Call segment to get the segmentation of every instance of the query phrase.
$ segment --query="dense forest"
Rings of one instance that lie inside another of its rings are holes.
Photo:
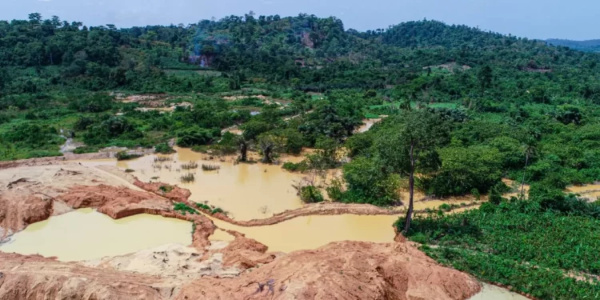
[[[562,192],[568,185],[600,181],[600,115],[596,109],[600,102],[600,55],[537,41],[428,20],[410,22],[366,32],[345,29],[340,19],[301,15],[294,17],[244,15],[227,17],[217,21],[204,20],[191,25],[118,28],[112,25],[88,27],[83,24],[31,14],[27,20],[0,21],[0,160],[62,155],[58,150],[69,136],[82,145],[74,153],[94,152],[109,146],[156,148],[159,153],[172,151],[167,142],[173,138],[179,146],[225,153],[239,153],[243,162],[249,149],[260,152],[265,163],[275,162],[280,153],[299,154],[304,146],[318,149],[301,163],[283,165],[289,171],[306,172],[343,168],[343,180],[333,182],[326,189],[330,200],[390,206],[413,199],[400,199],[396,190],[401,187],[419,190],[433,197],[489,194],[491,202],[473,211],[451,216],[419,216],[411,223],[410,213],[398,222],[398,228],[419,243],[438,245],[425,251],[437,259],[486,280],[501,283],[544,299],[569,299],[569,295],[591,298],[598,297],[598,265],[589,249],[597,249],[597,240],[585,230],[598,231],[599,206]],[[503,200],[500,194],[508,188],[500,179],[505,178],[531,185],[530,201],[524,196]],[[175,108],[169,113],[144,109],[139,102],[122,100],[139,94]],[[320,190],[306,185],[300,195],[307,202],[323,201]],[[573,235],[582,240],[567,247],[556,244],[539,246],[540,236],[558,242]],[[384,119],[365,133],[356,133],[362,119]],[[518,268],[529,276],[526,283],[509,270]],[[575,280],[568,272],[590,276],[588,281]],[[498,247],[499,239],[506,239],[516,248]],[[242,135],[222,131],[233,126],[240,127]],[[507,235],[506,228],[519,228],[519,234]],[[538,253],[547,246],[548,256]],[[340,148],[348,155],[340,159]],[[543,232],[552,224],[552,233]]]

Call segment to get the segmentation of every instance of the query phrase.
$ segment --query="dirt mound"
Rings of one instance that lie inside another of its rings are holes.
[[[24,229],[27,225],[47,219],[52,215],[52,201],[41,196],[30,195],[24,196],[19,194],[15,194],[11,192],[3,192],[0,196],[0,242],[2,240],[11,234]]]
[[[160,278],[124,272],[120,272],[90,268],[71,263],[60,262],[38,256],[25,256],[14,254],[0,253],[0,278],[0,299],[104,299],[108,300],[153,299],[164,299],[170,296],[173,287],[166,286]]]
[[[377,244],[361,242],[341,242],[331,244],[316,250],[295,252],[278,258],[271,263],[261,266],[234,278],[205,277],[198,279],[183,281],[179,278],[172,278],[167,271],[159,277],[106,268],[93,268],[74,263],[60,262],[42,257],[0,253],[0,299],[195,299],[292,299],[466,299],[480,291],[480,284],[468,275],[438,265],[408,243],[386,244]],[[128,265],[123,268],[135,270],[135,266]],[[141,263],[133,260],[135,264]]]
[[[316,250],[295,252],[277,259],[273,262],[255,269],[231,280],[220,280],[209,277],[194,281],[184,286],[176,299],[263,299],[267,296],[271,299],[466,299],[480,291],[480,284],[468,275],[438,265],[424,254],[406,243],[388,244],[377,244],[362,242],[340,242],[331,244]],[[259,288],[259,283],[264,284],[262,292]]]
[[[268,247],[265,245],[253,239],[247,238],[242,234],[234,231],[226,231],[230,234],[234,235],[235,239],[218,252],[223,254],[224,266],[230,266],[237,267],[244,270],[258,266],[258,265],[272,262],[276,257],[278,256],[272,253],[267,253]]]
[[[170,201],[147,192],[135,191],[127,188],[104,185],[97,186],[76,186],[71,188],[68,192],[57,197],[57,199],[76,209],[89,207],[98,209],[98,211],[116,219],[139,213],[139,211],[169,211],[173,207]]]
[[[133,272],[150,275],[154,275],[182,280],[198,279],[204,276],[217,276],[221,278],[239,276],[240,269],[233,267],[223,267],[223,254],[216,251],[202,259],[199,259],[202,253],[197,249],[176,244],[169,244],[150,249],[143,250],[130,254],[121,256],[104,258],[99,260],[84,262],[86,266]]]
[[[189,197],[191,196],[191,192],[187,189],[183,189],[177,186],[156,182],[147,183],[136,180],[134,183],[135,186],[139,187],[144,190],[154,193],[175,201],[182,202],[186,202]]]

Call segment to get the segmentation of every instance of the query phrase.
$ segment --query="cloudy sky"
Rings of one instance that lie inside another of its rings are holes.
[[[390,0],[192,0],[0,0],[0,20],[26,19],[29,12],[39,12],[46,18],[56,15],[66,21],[81,21],[88,25],[114,24],[120,27],[155,24],[185,24],[194,23],[202,19],[219,18],[229,15],[242,15],[252,10],[258,15],[278,14],[282,16],[296,15],[300,13],[314,14],[321,17],[335,16],[343,20],[346,27],[361,30],[382,28],[405,21],[418,20],[425,18],[438,20],[453,24],[464,24],[502,33],[533,38],[566,38],[579,40],[600,38],[600,1],[595,0]]]

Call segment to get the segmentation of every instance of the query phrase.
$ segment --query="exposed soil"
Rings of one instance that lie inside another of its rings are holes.
[[[25,256],[0,252],[0,299],[262,299],[402,299],[466,299],[478,292],[480,287],[476,280],[463,273],[440,266],[409,243],[401,241],[379,244],[364,242],[335,242],[318,249],[293,252],[289,254],[269,253],[266,246],[233,231],[228,232],[236,238],[231,242],[210,242],[209,238],[217,228],[212,221],[203,215],[173,212],[173,202],[180,201],[188,203],[189,191],[175,187],[167,192],[160,188],[164,183],[144,184],[113,168],[97,168],[68,162],[42,161],[0,171],[0,227],[13,232],[23,229],[26,225],[75,208],[91,207],[116,219],[142,213],[147,213],[194,222],[193,248],[175,246],[141,251],[133,254],[84,263],[68,263],[38,256]],[[275,224],[298,216],[353,213],[364,214],[393,214],[398,212],[367,205],[335,204],[310,205],[298,210],[284,212],[267,219],[242,222],[230,221],[248,226]],[[261,292],[259,283],[265,284]]]
[[[155,276],[141,275],[128,272],[123,272],[86,267],[79,264],[60,262],[39,256],[24,256],[16,254],[9,254],[0,252],[0,281],[0,299],[96,299],[100,300],[159,299],[167,299],[172,296],[173,287],[165,283],[164,279]]]
[[[182,283],[181,279],[164,276],[154,276],[99,267],[87,267],[80,264],[60,262],[37,256],[28,256],[0,253],[0,270],[4,276],[0,279],[0,299],[46,299],[51,298],[68,299],[262,299],[266,297],[270,299],[466,299],[480,291],[480,284],[468,275],[438,265],[424,254],[407,243],[376,244],[361,242],[341,242],[331,244],[316,250],[296,252],[276,259],[271,263],[261,266],[234,278],[223,278],[207,277]],[[265,285],[262,291],[258,288],[260,283]]]
[[[262,266],[231,280],[223,280],[208,278],[194,281],[184,286],[176,299],[262,299],[266,297],[270,299],[466,299],[481,290],[479,284],[468,275],[439,266],[424,254],[407,243],[385,244],[377,244],[361,242],[339,242],[330,244],[317,250],[295,252],[277,259],[272,263]],[[266,285],[261,293],[258,283],[266,283],[272,280],[272,292]]]

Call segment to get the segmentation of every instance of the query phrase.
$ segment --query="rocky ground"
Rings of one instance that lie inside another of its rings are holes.
[[[141,213],[147,213],[188,220],[195,223],[192,247],[168,245],[127,255],[86,262],[61,262],[51,258],[4,253],[0,252],[0,299],[289,299],[467,299],[481,289],[479,283],[468,275],[439,265],[401,238],[396,242],[381,244],[362,242],[336,242],[314,250],[297,251],[288,254],[268,252],[267,246],[236,232],[228,231],[234,238],[232,242],[212,241],[208,238],[217,230],[212,221],[203,215],[189,214],[185,216],[173,211],[173,202],[187,201],[188,191],[176,188],[164,194],[159,184],[146,184],[114,168],[83,166],[75,162],[56,160],[42,160],[37,162],[28,161],[0,166],[0,237],[5,238],[23,229],[29,224],[78,208],[91,207],[113,218],[120,218]],[[377,214],[386,213],[370,206],[337,206],[314,206],[272,217],[264,224],[272,224],[301,215],[351,213]]]

